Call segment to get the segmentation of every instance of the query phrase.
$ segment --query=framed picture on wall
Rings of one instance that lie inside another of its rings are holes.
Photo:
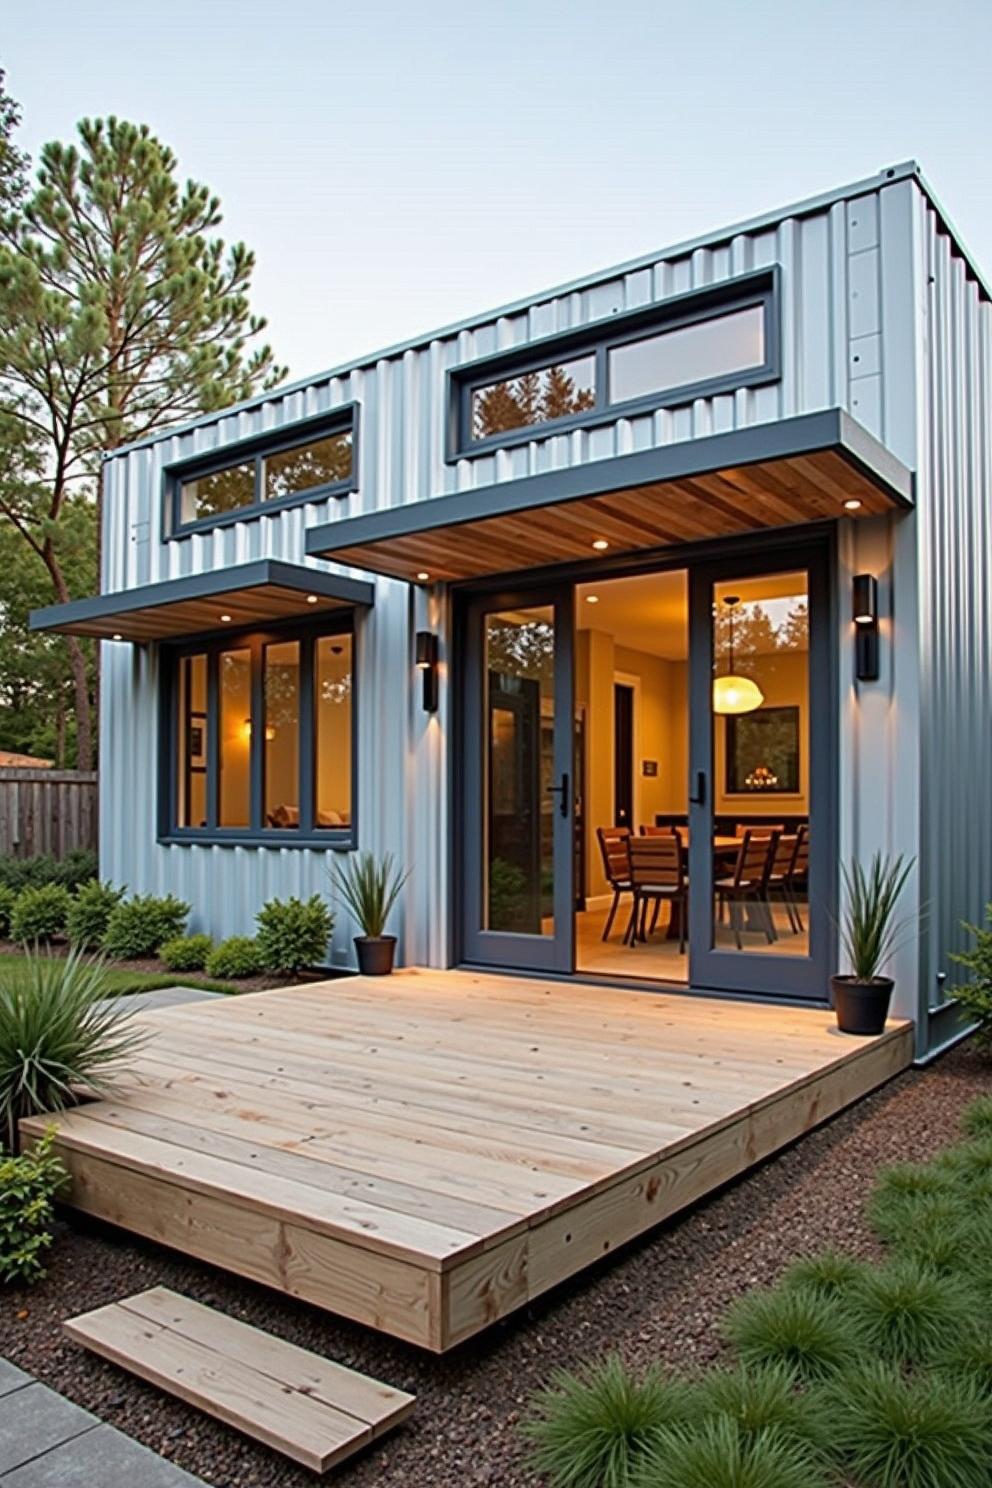
[[[759,708],[752,713],[726,716],[725,793],[737,795],[797,794],[800,790],[799,710],[797,706]]]

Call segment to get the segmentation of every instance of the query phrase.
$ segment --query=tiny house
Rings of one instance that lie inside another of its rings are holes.
[[[919,1058],[959,1035],[951,956],[992,894],[992,312],[989,289],[914,163],[503,307],[134,443],[106,459],[102,593],[37,613],[33,623],[102,641],[101,874],[138,892],[174,892],[191,902],[193,926],[217,936],[251,931],[256,910],[271,896],[330,894],[329,863],[357,849],[392,852],[412,871],[395,924],[406,964],[482,967],[638,987],[823,1004],[836,967],[840,864],[882,848],[916,860],[901,906],[911,925],[897,952],[895,1012],[915,1019]],[[630,865],[675,844],[672,892],[634,907]],[[339,911],[327,965],[351,969],[353,928]]]

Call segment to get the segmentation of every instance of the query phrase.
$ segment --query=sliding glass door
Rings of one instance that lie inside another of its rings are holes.
[[[691,573],[689,834],[690,978],[693,987],[803,998],[824,997],[831,956],[831,913],[834,852],[834,694],[826,555],[799,550],[780,564],[759,558],[695,567]]]
[[[573,894],[574,730],[572,696],[572,586],[556,586],[519,595],[508,594],[475,600],[466,607],[464,640],[465,676],[462,727],[462,955],[466,961],[522,969],[570,971],[572,966]]]

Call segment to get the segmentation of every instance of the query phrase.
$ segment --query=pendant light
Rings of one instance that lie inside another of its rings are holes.
[[[712,693],[712,706],[715,713],[723,715],[735,715],[748,713],[760,707],[764,700],[761,690],[752,679],[734,673],[734,611],[740,601],[738,596],[728,596],[723,600],[728,609],[729,625],[729,663],[727,673],[714,679]]]

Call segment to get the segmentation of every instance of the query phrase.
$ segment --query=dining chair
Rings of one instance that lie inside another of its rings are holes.
[[[613,899],[601,939],[607,941],[611,932],[619,903],[623,895],[632,891],[630,867],[629,844],[631,833],[629,827],[617,826],[596,829],[602,860],[604,874],[613,892]]]
[[[633,945],[636,939],[646,940],[647,934],[647,914],[649,906],[653,905],[652,932],[656,926],[660,904],[667,900],[671,906],[671,914],[678,914],[679,951],[684,954],[686,941],[687,881],[684,849],[675,833],[666,829],[662,834],[631,837],[629,844],[633,904],[623,943]]]
[[[757,836],[766,837],[774,832],[780,834],[784,832],[785,828],[783,823],[769,823],[753,821],[749,823],[739,823],[735,825],[734,835],[742,838],[748,830]]]
[[[745,906],[750,908],[770,944],[777,938],[768,898],[768,883],[780,833],[774,831],[767,836],[762,829],[745,828],[732,875],[715,880],[714,887],[720,904],[726,903],[738,951],[743,949],[741,932],[745,927]]]
[[[800,903],[804,896],[808,896],[809,858],[810,837],[808,824],[801,824],[797,830],[793,860],[787,875],[788,888],[799,932],[804,929],[800,909]]]
[[[773,895],[779,895],[785,907],[790,927],[793,933],[798,933],[803,927],[799,919],[790,884],[790,876],[800,839],[798,832],[794,834],[782,834],[778,839],[770,867],[767,885],[767,897],[771,905]]]

